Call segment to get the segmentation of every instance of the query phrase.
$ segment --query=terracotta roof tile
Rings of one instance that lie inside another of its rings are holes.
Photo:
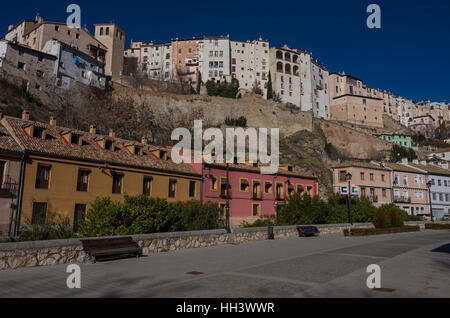
[[[126,140],[118,138],[112,138],[108,136],[95,134],[74,129],[59,127],[53,127],[48,124],[4,116],[4,122],[15,137],[18,143],[29,153],[40,154],[55,157],[79,160],[83,161],[106,162],[125,166],[129,166],[147,169],[178,173],[183,173],[198,176],[200,175],[188,164],[176,164],[169,160],[158,159],[152,152],[159,149],[165,150],[166,148],[145,144],[135,141]],[[45,129],[47,136],[46,140],[29,136],[24,129],[31,125]],[[81,136],[85,144],[80,146],[71,144],[61,136],[69,131]],[[99,143],[103,139],[110,140],[118,149],[115,151],[106,150],[101,147]],[[130,152],[125,146],[130,144],[142,147],[144,155],[136,155]]]

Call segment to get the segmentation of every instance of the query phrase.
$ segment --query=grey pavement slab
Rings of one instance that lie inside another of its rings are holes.
[[[439,253],[431,251],[450,243],[450,231],[423,231],[419,233],[412,233],[354,238],[346,238],[341,235],[326,235],[318,237],[253,242],[239,245],[229,245],[156,254],[144,257],[101,263],[81,265],[81,289],[67,289],[66,284],[66,265],[20,269],[0,272],[0,297],[193,297],[401,297],[450,297],[450,254],[446,252]],[[396,289],[391,293],[371,291],[366,286],[368,264],[379,264],[382,269],[382,287]],[[188,274],[197,271],[198,275]]]

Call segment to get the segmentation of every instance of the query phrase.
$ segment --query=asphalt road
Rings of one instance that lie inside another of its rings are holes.
[[[69,289],[66,285],[66,265],[22,269],[11,271],[0,271],[0,297],[168,297],[195,298],[199,297],[216,298],[256,297],[260,298],[311,297],[450,297],[450,231],[423,231],[416,233],[376,236],[360,238],[346,238],[341,235],[326,235],[314,238],[299,238],[186,250],[152,255],[140,258],[81,265],[81,289]],[[382,290],[376,291],[368,289],[366,282],[368,275],[366,269],[369,264],[380,264]]]

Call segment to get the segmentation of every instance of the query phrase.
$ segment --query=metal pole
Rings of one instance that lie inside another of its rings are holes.
[[[349,179],[348,184],[348,208],[349,218],[349,222],[353,227],[352,219],[352,215],[351,198],[351,182]]]
[[[429,199],[429,203],[431,218],[431,222],[434,222],[433,212],[432,209],[431,194],[431,188],[429,185],[428,189]]]
[[[226,227],[227,233],[231,233],[230,226],[230,219],[229,221],[230,216],[229,195],[229,163],[227,163],[226,168],[226,174],[227,178],[226,191]]]

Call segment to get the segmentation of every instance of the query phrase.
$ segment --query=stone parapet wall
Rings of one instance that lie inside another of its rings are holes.
[[[131,236],[142,249],[144,255],[187,249],[217,246],[231,243],[236,244],[266,240],[268,236],[268,227],[259,228],[234,228],[230,235],[224,229],[218,230],[184,232],[162,233],[135,235]],[[83,251],[80,239],[68,239],[64,240],[40,241],[9,243],[0,243],[0,270],[5,270],[29,267],[76,263],[80,264],[90,262],[89,256]],[[275,239],[282,239],[299,237],[296,226],[281,226],[273,228]],[[334,234],[343,234],[343,230],[349,228],[349,224],[337,224],[333,225],[317,225],[321,235]],[[405,225],[419,225],[422,230],[427,222],[406,222]],[[373,228],[372,224],[353,224],[359,228]]]

